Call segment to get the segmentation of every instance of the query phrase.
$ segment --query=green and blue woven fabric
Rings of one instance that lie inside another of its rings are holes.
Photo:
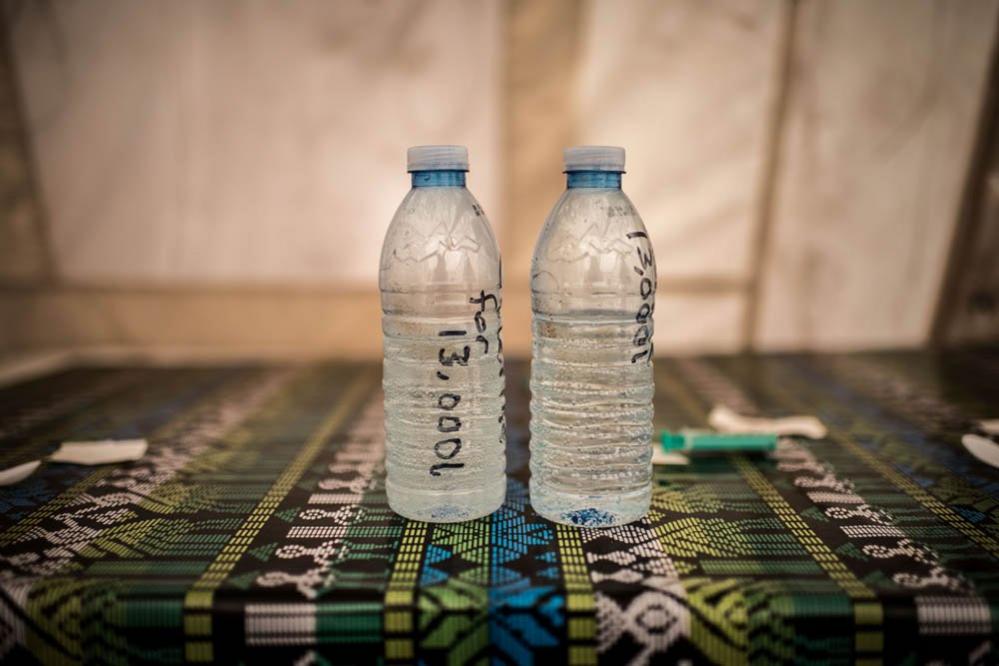
[[[641,522],[608,530],[556,526],[533,513],[528,496],[528,366],[511,362],[508,369],[509,483],[505,506],[490,517],[461,524],[407,522],[387,509],[384,488],[382,409],[378,366],[361,364],[168,369],[74,369],[0,390],[0,469],[41,457],[65,440],[145,437],[151,442],[146,457],[133,463],[92,467],[46,463],[26,481],[0,489],[0,657],[10,662],[176,663],[189,662],[612,664],[689,660],[695,663],[987,663],[999,661],[999,471],[970,456],[960,441],[979,419],[999,416],[999,352],[965,352],[945,355],[895,353],[830,356],[726,357],[655,361],[657,428],[703,427],[710,406],[723,403],[746,415],[816,414],[831,431],[822,441],[787,440],[768,458],[734,454],[694,460],[689,466],[657,468],[651,512]]]

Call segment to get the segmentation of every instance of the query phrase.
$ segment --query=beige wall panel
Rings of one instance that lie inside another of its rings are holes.
[[[745,299],[740,292],[718,293],[713,292],[682,294],[664,292],[660,290],[656,297],[655,334],[656,355],[704,353],[728,353],[740,351],[742,344],[742,323],[744,315]]]
[[[0,283],[37,282],[50,277],[51,268],[45,242],[42,216],[32,175],[30,157],[28,153],[19,110],[18,91],[13,69],[7,52],[0,54],[0,203]]]
[[[64,288],[40,290],[9,290],[0,294],[0,320],[10,323],[0,331],[0,346],[23,353],[59,349],[87,350],[106,349],[176,353],[178,357],[224,358],[233,356],[294,358],[327,356],[381,358],[380,306],[376,291],[345,293],[299,289],[218,289]]]
[[[260,357],[293,358],[333,357],[379,359],[382,355],[379,300],[375,290],[342,293],[318,289],[246,288],[211,288],[171,289],[65,287],[61,288],[9,289],[0,292],[0,320],[8,324],[0,328],[0,361],[5,353],[18,355],[55,350],[119,350],[168,354],[175,358],[199,358]],[[732,351],[738,349],[742,301],[734,295],[659,295],[657,305],[657,345],[666,345],[669,352]],[[512,316],[504,312],[504,350],[510,358],[528,358],[530,351],[530,316],[528,308],[518,308]],[[509,297],[527,301],[528,294],[514,291]]]
[[[966,176],[987,68],[995,39],[996,1],[913,2],[908,0],[831,2],[806,1],[799,5],[786,119],[778,164],[773,225],[766,263],[756,339],[761,346],[835,348],[916,345],[926,341]]]
[[[612,0],[593,0],[585,5],[578,91],[579,143],[622,145],[627,149],[627,173],[623,185],[641,213],[655,244],[661,284],[673,277],[708,277],[747,278],[751,271],[751,241],[757,214],[769,119],[779,71],[780,31],[787,7],[779,0],[704,2],[697,0],[616,2]]]
[[[375,284],[380,243],[393,212],[408,188],[404,149],[415,143],[466,143],[471,150],[472,188],[496,222],[501,218],[499,184],[501,14],[498,2],[284,2],[96,0],[84,3],[26,4],[14,24],[14,49],[21,68],[31,137],[38,159],[44,196],[51,215],[56,256],[67,279],[79,282],[263,282]]]

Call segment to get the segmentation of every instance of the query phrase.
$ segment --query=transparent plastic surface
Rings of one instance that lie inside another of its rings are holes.
[[[380,265],[380,282],[383,317],[387,491],[390,508],[407,518],[433,522],[454,522],[488,515],[500,506],[505,496],[505,442],[503,358],[501,340],[501,264],[495,238],[481,207],[465,187],[414,187],[400,204],[385,238]]]
[[[638,520],[648,511],[651,495],[651,451],[653,407],[653,317],[657,268],[644,224],[629,199],[618,187],[581,187],[567,189],[548,216],[536,246],[532,266],[533,350],[531,377],[531,503],[537,512],[555,522],[584,526],[608,527]]]

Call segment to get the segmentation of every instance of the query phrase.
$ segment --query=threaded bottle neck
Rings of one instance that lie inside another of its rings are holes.
[[[621,189],[622,176],[622,172],[602,171],[567,171],[567,188],[571,189],[582,188],[600,188]]]
[[[415,171],[411,172],[413,188],[424,187],[465,187],[466,181],[466,172],[458,170],[432,170],[430,171]]]

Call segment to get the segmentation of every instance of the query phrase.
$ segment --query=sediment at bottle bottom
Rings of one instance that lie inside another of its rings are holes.
[[[571,493],[555,490],[532,481],[530,488],[530,499],[533,509],[540,515],[554,522],[582,527],[611,527],[625,524],[641,519],[648,511],[651,500],[651,486],[625,493],[588,494],[584,493]]]
[[[505,499],[506,485],[506,476],[500,476],[482,487],[464,491],[443,493],[396,485],[390,479],[386,483],[388,502],[391,509],[406,518],[429,522],[457,522],[476,519],[490,514],[499,509]]]

